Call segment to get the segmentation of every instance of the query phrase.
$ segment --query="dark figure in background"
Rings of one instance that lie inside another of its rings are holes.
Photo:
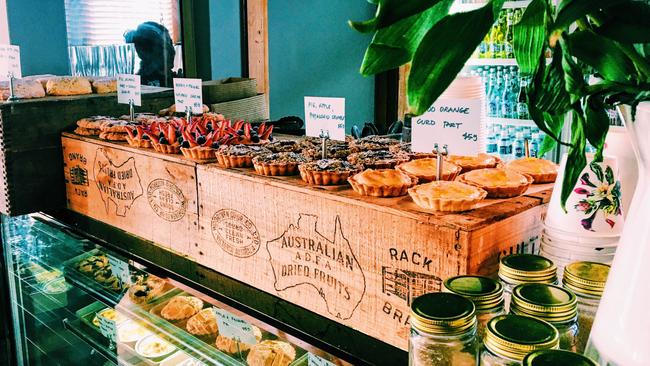
[[[136,30],[128,31],[124,36],[127,43],[134,43],[137,54],[141,60],[139,74],[143,85],[167,87],[171,87],[173,82],[174,75],[172,71],[175,54],[174,47],[168,30],[162,25],[155,22],[148,21],[140,24]]]

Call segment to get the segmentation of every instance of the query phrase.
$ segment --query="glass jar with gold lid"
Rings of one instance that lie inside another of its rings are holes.
[[[409,366],[445,365],[454,366],[476,366],[478,354],[478,345],[476,337],[476,320],[474,304],[469,300],[459,295],[439,292],[422,295],[412,302],[410,318],[411,328],[409,343]]]
[[[470,300],[474,303],[477,320],[477,337],[480,343],[485,333],[485,328],[489,320],[496,316],[505,314],[503,295],[503,285],[498,281],[490,278],[479,276],[462,275],[449,278],[444,281],[444,291],[454,293],[462,296]]]
[[[515,287],[513,291],[512,296],[510,312],[517,315],[525,315],[534,317],[548,322],[554,326],[559,332],[559,348],[575,352],[579,330],[577,319],[577,300],[575,295],[570,291],[558,286],[545,284],[523,284]]]
[[[510,301],[513,288],[519,284],[532,283],[557,284],[557,266],[550,260],[541,256],[530,254],[511,254],[500,259],[498,275],[504,287],[505,310],[509,312]]]
[[[563,286],[571,291],[576,295],[578,307],[578,325],[580,330],[576,347],[576,352],[582,353],[586,346],[600,300],[603,293],[609,272],[610,266],[606,264],[594,262],[576,262],[570,264],[565,267],[563,275]]]
[[[557,349],[559,342],[559,335],[557,329],[547,322],[532,317],[516,315],[502,315],[496,317],[489,321],[486,330],[486,334],[484,340],[484,347],[480,356],[480,366],[519,366],[524,357],[529,353],[538,350],[553,349]]]
[[[563,350],[542,350],[538,351],[532,352],[526,356],[522,362],[522,366],[599,366],[596,362],[580,354]]]

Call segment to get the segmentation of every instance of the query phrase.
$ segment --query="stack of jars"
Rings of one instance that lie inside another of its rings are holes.
[[[504,294],[506,311],[509,311],[510,301],[514,287],[521,284],[530,283],[557,284],[557,269],[554,263],[550,260],[541,256],[528,254],[513,254],[501,258],[498,275],[504,287]]]

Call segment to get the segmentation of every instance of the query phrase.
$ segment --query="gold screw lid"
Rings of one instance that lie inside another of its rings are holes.
[[[418,297],[412,302],[411,309],[411,326],[420,331],[431,334],[450,335],[456,335],[464,333],[470,330],[476,323],[475,308],[473,303],[469,300],[457,294],[440,292],[426,294]]]
[[[520,361],[529,353],[534,351],[548,349],[556,349],[559,345],[559,334],[556,328],[547,322],[532,317],[516,315],[503,315],[492,318],[487,324],[484,342],[486,348],[498,356]]]
[[[518,284],[525,283],[554,283],[557,279],[557,269],[555,264],[550,260],[541,256],[529,254],[512,254],[507,256],[502,257],[500,261],[499,272],[499,278],[508,283]]]
[[[564,323],[577,317],[577,298],[572,292],[561,287],[552,285],[535,283],[518,285],[513,289],[511,303],[511,312],[514,314],[532,316],[544,320],[553,324]]]
[[[529,354],[523,359],[522,366],[600,366],[596,362],[580,354],[563,350],[539,350],[541,351],[536,351]]]
[[[565,267],[563,277],[563,285],[567,288],[579,295],[583,295],[595,297],[601,297],[603,293],[610,268],[610,266],[602,263],[581,261],[583,262],[578,262],[572,263]]]
[[[477,276],[462,275],[449,278],[444,281],[444,291],[451,292],[460,295],[472,301],[475,306],[476,312],[484,311],[496,308],[503,305],[504,301],[503,294],[503,285],[498,281],[487,277]]]

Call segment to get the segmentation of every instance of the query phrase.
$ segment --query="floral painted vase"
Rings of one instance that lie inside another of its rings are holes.
[[[615,179],[613,169],[609,166],[605,166],[605,170],[601,164],[592,162],[588,167],[591,172],[586,172],[581,175],[580,180],[573,192],[581,197],[579,201],[574,205],[575,211],[583,213],[585,217],[579,221],[585,230],[593,231],[593,224],[598,214],[601,215],[605,222],[612,228],[617,224],[616,217],[622,215],[621,194],[621,182]]]

